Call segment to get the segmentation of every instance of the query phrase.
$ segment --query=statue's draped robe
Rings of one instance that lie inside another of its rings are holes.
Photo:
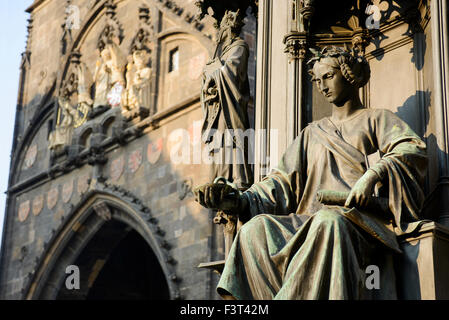
[[[108,99],[108,94],[111,88],[111,75],[104,61],[99,67],[95,84],[95,89],[94,108],[102,106],[109,106]]]
[[[418,214],[424,200],[422,188],[427,164],[426,147],[423,141],[400,119],[390,111],[379,109],[362,109],[336,126],[328,117],[310,124],[300,134],[283,156],[278,166],[264,180],[255,184],[244,193],[249,203],[249,211],[240,215],[251,219],[239,230],[228,257],[217,289],[222,296],[230,295],[238,299],[343,299],[396,298],[394,274],[391,256],[401,252],[395,236],[410,232],[420,225]],[[325,206],[318,201],[316,195],[319,190],[349,191],[367,170],[366,156],[379,151],[381,156],[378,161],[370,166],[381,178],[383,186],[379,188],[379,196],[388,197],[390,211],[386,214],[336,206]],[[367,265],[376,265],[380,268],[381,282],[379,290],[370,290],[366,287]]]
[[[121,95],[125,82],[124,76],[126,63],[126,58],[116,43],[112,42],[109,51],[111,58],[106,61],[101,58],[95,74],[95,95],[93,108],[96,108],[102,106],[111,106],[108,100],[111,89],[115,89],[117,96]]]
[[[144,70],[140,70],[139,73],[134,76],[135,78],[134,82],[132,86],[133,95],[137,101],[137,106],[145,108],[149,110],[151,103],[151,94],[150,87],[151,83],[150,79],[151,75],[151,68],[145,68]]]
[[[214,160],[211,169],[213,178],[221,176],[234,183],[240,188],[248,188],[253,182],[253,174],[248,162],[248,148],[244,140],[245,131],[250,128],[247,110],[250,94],[249,83],[247,74],[249,51],[247,44],[241,39],[237,38],[230,44],[221,49],[217,57],[207,64],[204,71],[206,78],[212,78],[215,86],[215,98],[210,102],[206,102],[209,94],[205,92],[204,83],[201,98],[204,115],[202,130],[202,138]]]

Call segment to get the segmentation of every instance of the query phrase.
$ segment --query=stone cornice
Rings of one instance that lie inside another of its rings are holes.
[[[42,4],[47,1],[45,0],[35,0],[33,4],[25,10],[25,12],[30,13],[31,13]]]

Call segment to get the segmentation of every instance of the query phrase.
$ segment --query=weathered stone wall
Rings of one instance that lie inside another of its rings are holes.
[[[76,148],[58,156],[48,151],[48,138],[57,121],[56,98],[66,75],[70,51],[74,48],[79,49],[82,60],[93,73],[98,56],[96,49],[98,36],[104,27],[105,19],[104,1],[75,0],[70,3],[80,9],[80,30],[74,30],[65,55],[61,53],[62,25],[66,19],[65,0],[36,1],[37,5],[31,12],[32,24],[27,50],[31,53],[29,62],[22,71],[26,80],[20,93],[23,103],[19,107],[10,182],[0,269],[0,298],[19,299],[26,297],[45,265],[45,259],[54,246],[58,246],[58,253],[66,257],[75,246],[66,247],[57,241],[65,226],[81,209],[91,194],[97,192],[115,196],[120,200],[142,208],[142,216],[149,211],[156,222],[148,220],[142,228],[149,226],[158,232],[148,236],[157,239],[166,260],[160,262],[164,270],[177,276],[177,280],[167,278],[167,282],[173,282],[182,299],[213,299],[218,297],[215,292],[217,278],[210,271],[196,269],[199,263],[223,258],[223,242],[221,229],[211,223],[212,214],[195,203],[191,191],[192,187],[208,181],[208,167],[203,163],[176,163],[172,154],[186,151],[185,146],[189,146],[191,161],[201,148],[199,133],[202,114],[199,99],[202,69],[214,48],[215,29],[209,17],[198,23],[191,19],[196,10],[193,1],[117,1],[116,18],[123,27],[124,35],[120,48],[127,53],[139,26],[139,7],[144,4],[149,7],[156,31],[156,61],[152,61],[152,67],[157,69],[156,85],[157,111],[152,118],[136,119],[126,123],[117,111],[111,110],[76,129],[73,134]],[[249,74],[253,95],[255,91],[255,18],[250,18],[243,35],[250,45],[251,55]],[[87,241],[85,234],[95,234],[95,225],[79,222],[71,232]],[[176,47],[179,51],[179,70],[168,73],[169,51]],[[132,132],[123,141],[118,138],[122,121]],[[107,161],[96,160],[91,146],[100,146],[101,154]],[[55,265],[61,269],[61,263],[72,262],[61,258]],[[177,133],[188,132],[183,140]]]

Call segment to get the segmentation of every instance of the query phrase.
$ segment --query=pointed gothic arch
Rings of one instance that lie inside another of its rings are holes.
[[[39,299],[52,300],[63,297],[67,297],[67,290],[63,289],[67,275],[66,268],[79,262],[87,250],[92,250],[92,243],[99,242],[108,244],[104,247],[99,247],[94,250],[98,257],[92,256],[94,263],[102,260],[106,263],[86,264],[80,268],[80,273],[87,272],[83,277],[81,273],[81,287],[79,292],[75,292],[70,298],[84,298],[88,297],[92,284],[101,272],[109,259],[127,236],[132,233],[132,238],[140,240],[140,245],[147,244],[145,250],[150,258],[154,258],[150,264],[158,270],[147,270],[164,278],[155,279],[157,290],[161,290],[161,296],[153,294],[153,298],[179,299],[178,278],[175,273],[174,266],[175,260],[170,256],[168,243],[163,238],[164,233],[157,225],[157,220],[152,217],[149,209],[141,205],[138,199],[131,200],[132,196],[119,196],[116,191],[105,189],[101,191],[90,191],[72,211],[67,221],[63,222],[58,230],[53,230],[50,242],[46,245],[33,274],[28,274],[28,283],[23,293],[25,299],[32,300]]]
[[[11,166],[9,182],[12,186],[16,183],[20,183],[20,174],[24,159],[24,154],[32,142],[36,135],[44,126],[47,121],[55,118],[53,113],[55,104],[53,97],[57,83],[55,79],[40,100],[35,110],[36,110],[34,115],[29,122],[28,126],[24,132],[22,137],[18,138],[13,144],[13,152],[11,162]]]

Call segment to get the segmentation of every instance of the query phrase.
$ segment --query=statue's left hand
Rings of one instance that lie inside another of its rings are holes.
[[[359,179],[353,187],[345,203],[345,207],[351,208],[352,207],[356,207],[363,208],[367,206],[369,200],[373,193],[374,187],[379,180],[379,177],[375,171],[371,170],[367,170],[363,176]]]
[[[204,88],[206,91],[210,88],[215,86],[215,82],[214,78],[208,76],[208,78],[207,76],[204,84]]]
[[[241,206],[241,202],[240,195],[239,191],[233,188],[229,185],[221,183],[210,183],[208,184],[202,185],[194,189],[195,201],[207,208],[224,211],[231,214],[238,211]]]

